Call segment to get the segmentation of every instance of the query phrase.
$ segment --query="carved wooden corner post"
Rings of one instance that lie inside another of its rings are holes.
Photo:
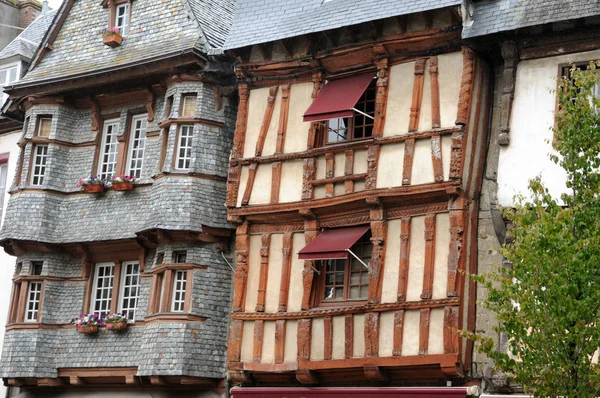
[[[242,168],[238,161],[234,159],[231,159],[229,164],[227,184],[227,194],[226,205],[228,208],[232,208],[236,207],[237,203],[237,199],[239,194],[239,190],[241,174],[241,170]]]
[[[304,268],[302,273],[303,289],[303,293],[301,309],[307,311],[310,307],[310,298],[315,266],[315,261],[307,260],[304,263]],[[318,235],[319,222],[315,219],[307,219],[304,224],[305,243],[308,244]],[[312,213],[310,214],[301,214],[305,217],[310,217]]]
[[[462,47],[463,61],[463,67],[461,84],[459,96],[458,112],[457,113],[456,125],[466,125],[469,119],[472,101],[472,97],[474,82],[474,53],[469,47]]]
[[[312,75],[313,88],[312,95],[313,102],[317,98],[322,88],[323,84],[323,72],[314,72]],[[317,133],[319,129],[320,122],[311,122],[308,136],[307,149],[313,149],[316,145],[316,141]]]
[[[368,300],[369,304],[378,304],[381,300],[382,277],[384,269],[385,253],[385,243],[387,231],[387,224],[385,210],[377,197],[367,198],[367,202],[373,207],[370,211],[370,221],[372,249],[371,258],[369,263],[368,276],[369,287],[368,290]]]
[[[510,141],[510,121],[514,96],[517,68],[518,61],[519,57],[518,53],[518,49],[515,42],[511,41],[503,41],[501,49],[501,53],[504,60],[503,82],[502,89],[502,99],[500,125],[500,133],[498,137],[498,144],[504,146],[509,145]]]
[[[269,255],[271,236],[272,234],[266,233],[261,236],[261,248],[260,250],[261,262],[259,280],[258,292],[256,308],[255,307],[256,312],[265,312],[266,293],[268,278]]]
[[[450,243],[448,259],[448,270],[447,297],[459,297],[458,274],[459,269],[464,269],[464,254],[463,235],[465,224],[464,226],[465,199],[462,197],[455,197],[450,200]]]
[[[444,340],[444,354],[459,354],[459,306],[449,306],[444,308],[444,332],[443,336]]]
[[[310,360],[311,350],[312,328],[312,319],[299,319],[298,324],[297,353],[298,369],[296,373],[296,377],[298,381],[304,384],[309,384],[317,382],[314,374],[309,369],[303,369],[303,365]]]
[[[241,166],[238,161],[243,155],[248,113],[248,102],[249,92],[247,84],[241,83],[238,88],[239,90],[239,97],[238,114],[236,124],[231,158],[229,166],[227,188],[227,207],[231,208],[236,207],[239,190],[241,174]]]
[[[246,293],[246,288],[248,273],[248,265],[249,243],[250,237],[248,233],[249,227],[249,223],[245,222],[242,225],[238,226],[236,233],[236,269],[234,277],[234,281],[233,312],[241,312],[243,309]]]
[[[233,363],[240,362],[241,358],[241,347],[243,332],[243,320],[233,319],[231,322],[230,326],[228,342],[228,357],[229,367]]]

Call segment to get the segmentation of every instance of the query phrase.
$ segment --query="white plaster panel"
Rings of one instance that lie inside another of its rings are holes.
[[[263,343],[261,357],[261,363],[275,363],[275,355],[274,351],[275,343],[275,321],[264,321],[263,332]]]
[[[431,150],[431,139],[426,139],[416,140],[413,157],[413,162],[411,184],[414,185],[425,184],[434,182],[433,164]]]
[[[302,116],[312,103],[312,96],[313,84],[310,82],[306,83],[293,84],[290,91],[289,110],[286,137],[284,145],[284,150],[286,153],[303,151],[307,149],[308,134],[310,126],[310,122],[303,122]]]
[[[241,354],[240,358],[241,362],[252,362],[253,360],[254,331],[254,321],[244,321],[243,324],[242,338],[241,347]]]
[[[266,135],[262,153],[262,156],[266,156],[274,154],[276,149],[277,135],[279,124],[281,105],[282,95],[282,91],[279,87],[275,100],[273,112]]]
[[[377,173],[377,188],[387,188],[400,186],[402,185],[402,181],[404,150],[404,143],[395,143],[381,146],[380,154]]]
[[[291,262],[290,285],[288,295],[288,303],[287,307],[288,311],[293,312],[300,311],[301,307],[303,294],[302,273],[304,266],[304,261],[299,259],[297,254],[305,245],[305,240],[304,233],[295,233],[292,237],[292,241],[293,243],[291,255],[292,262]]]
[[[326,196],[326,189],[325,185],[322,185],[314,187],[313,194],[314,199],[318,199],[325,198]]]
[[[419,120],[418,131],[427,131],[432,129],[432,99],[431,84],[431,80],[429,72],[429,67],[430,63],[429,60],[426,63],[424,76],[423,91],[420,112],[419,116]]]
[[[278,312],[279,298],[281,279],[283,255],[282,252],[283,234],[272,234],[271,237],[269,257],[266,294],[265,309],[265,313],[274,313]]]
[[[260,272],[260,265],[261,261],[260,250],[262,245],[261,243],[261,235],[251,235],[250,240],[248,260],[248,273],[246,291],[245,312],[255,312],[258,294],[258,288]]]
[[[402,356],[418,355],[419,348],[420,314],[420,310],[411,310],[409,311],[405,311],[404,316],[402,348]]]
[[[410,110],[412,103],[412,93],[414,82],[414,74],[415,62],[411,62],[403,64],[395,65],[390,68],[390,74],[388,82],[388,96],[386,112],[386,121],[384,126],[383,137],[389,136],[402,135],[407,133],[410,119]]]
[[[423,287],[424,265],[425,240],[424,236],[425,226],[424,222],[425,218],[423,215],[418,217],[413,217],[411,221],[410,245],[408,279],[407,294],[407,301],[420,301]]]
[[[286,320],[286,331],[284,351],[284,362],[297,362],[297,338],[298,320]]]
[[[353,319],[353,358],[360,358],[364,357],[365,347],[364,329],[365,319],[365,314],[354,314]]]
[[[324,360],[324,318],[314,318],[312,322],[311,350],[310,357],[310,361],[317,361]]]
[[[345,359],[345,315],[332,317],[333,338],[332,347],[332,359]]]
[[[317,158],[316,165],[316,170],[315,179],[319,180],[320,179],[324,179],[326,176],[326,161],[325,156],[321,156]]]
[[[354,192],[357,192],[365,190],[365,182],[363,181],[355,181],[354,186]]]
[[[243,198],[244,192],[246,188],[248,180],[249,166],[242,166],[241,170],[240,179],[237,202],[237,207],[241,207],[242,200]]]
[[[334,176],[336,177],[340,176],[344,176],[345,166],[345,158],[346,160],[345,152],[340,152],[342,153],[336,153],[334,156]]]
[[[289,160],[282,163],[281,180],[279,198],[279,203],[287,203],[301,200],[302,192],[302,186],[301,182],[303,178],[303,160]]]
[[[441,141],[442,158],[443,170],[444,182],[449,180],[450,169],[451,151],[451,146],[452,140],[450,135],[442,136]]]
[[[248,115],[246,133],[244,144],[244,157],[253,157],[255,154],[256,144],[267,105],[269,93],[269,87],[250,90],[248,102]]]
[[[444,342],[443,338],[444,334],[444,309],[442,308],[431,309],[430,316],[429,331],[428,354],[444,354]]]
[[[389,311],[380,313],[379,354],[380,357],[389,357],[393,356],[393,345],[394,337],[393,339],[394,329],[394,311]]]
[[[510,145],[500,148],[498,171],[498,200],[500,205],[507,207],[513,206],[513,196],[518,193],[528,193],[528,180],[540,174],[552,197],[559,198],[565,191],[566,174],[561,168],[550,161],[548,154],[553,151],[551,144],[553,136],[551,129],[554,123],[554,114],[556,103],[557,76],[559,69],[559,64],[600,59],[600,50],[581,53],[522,61],[518,65],[510,127]]]
[[[272,177],[272,168],[271,164],[259,164],[256,170],[255,180],[252,189],[249,202],[250,205],[263,204],[269,204],[270,202],[271,189]]]
[[[344,183],[337,183],[335,184],[334,185],[334,196],[337,196],[345,194],[345,187]]]
[[[443,299],[447,298],[448,259],[449,253],[450,236],[449,225],[449,213],[441,213],[436,216],[435,254],[434,259],[434,274],[432,296],[433,299]]]
[[[388,220],[385,256],[385,264],[383,277],[381,303],[393,303],[397,301],[398,280],[399,274],[400,250],[400,239],[401,219]]]
[[[460,86],[462,80],[463,58],[461,51],[453,53],[438,55],[438,80],[440,92],[440,110],[441,128],[447,128],[454,127],[458,111],[458,104],[459,100]]]
[[[355,151],[354,156],[354,173],[357,174],[367,173],[368,164],[367,162],[368,154],[367,150],[362,150],[358,151]]]

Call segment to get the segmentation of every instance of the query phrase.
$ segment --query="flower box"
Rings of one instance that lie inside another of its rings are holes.
[[[106,328],[113,331],[120,331],[124,330],[128,328],[128,322],[126,321],[121,321],[117,322],[112,322],[106,323]]]
[[[116,191],[128,191],[133,189],[133,184],[132,182],[124,181],[122,182],[113,182],[112,184],[112,188]]]
[[[115,47],[119,46],[122,42],[123,38],[121,35],[117,34],[109,34],[104,36],[103,37],[103,42],[104,44],[114,48]]]
[[[86,185],[83,185],[83,191],[87,193],[101,193],[105,191],[105,186],[102,184],[90,184]]]
[[[98,325],[88,325],[84,326],[80,326],[82,327],[77,326],[76,328],[79,333],[84,334],[96,334],[98,331]]]

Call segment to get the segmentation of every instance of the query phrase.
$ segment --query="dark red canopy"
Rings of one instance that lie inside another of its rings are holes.
[[[306,260],[342,259],[347,257],[347,251],[369,230],[370,226],[360,226],[357,227],[333,229],[322,232],[310,243],[303,248],[299,253],[299,258]]]
[[[353,116],[354,111],[352,110],[373,79],[374,74],[366,74],[328,82],[319,95],[303,115],[304,122],[316,121]]]

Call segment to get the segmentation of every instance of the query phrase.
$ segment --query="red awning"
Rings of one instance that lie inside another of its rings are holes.
[[[246,388],[231,388],[231,394],[233,398],[257,398],[261,397],[278,398],[340,398],[344,397],[363,398],[386,398],[390,397],[417,398],[467,398],[468,387],[426,388],[322,388],[274,388],[248,387]]]
[[[357,227],[345,228],[327,230],[321,233],[310,243],[303,248],[299,253],[299,258],[305,260],[343,259],[348,255],[347,251],[369,230],[370,226],[361,226]]]
[[[303,116],[304,122],[316,121],[353,116],[354,111],[352,110],[373,79],[374,74],[366,74],[347,78],[331,81],[326,84],[320,94],[309,107]]]

